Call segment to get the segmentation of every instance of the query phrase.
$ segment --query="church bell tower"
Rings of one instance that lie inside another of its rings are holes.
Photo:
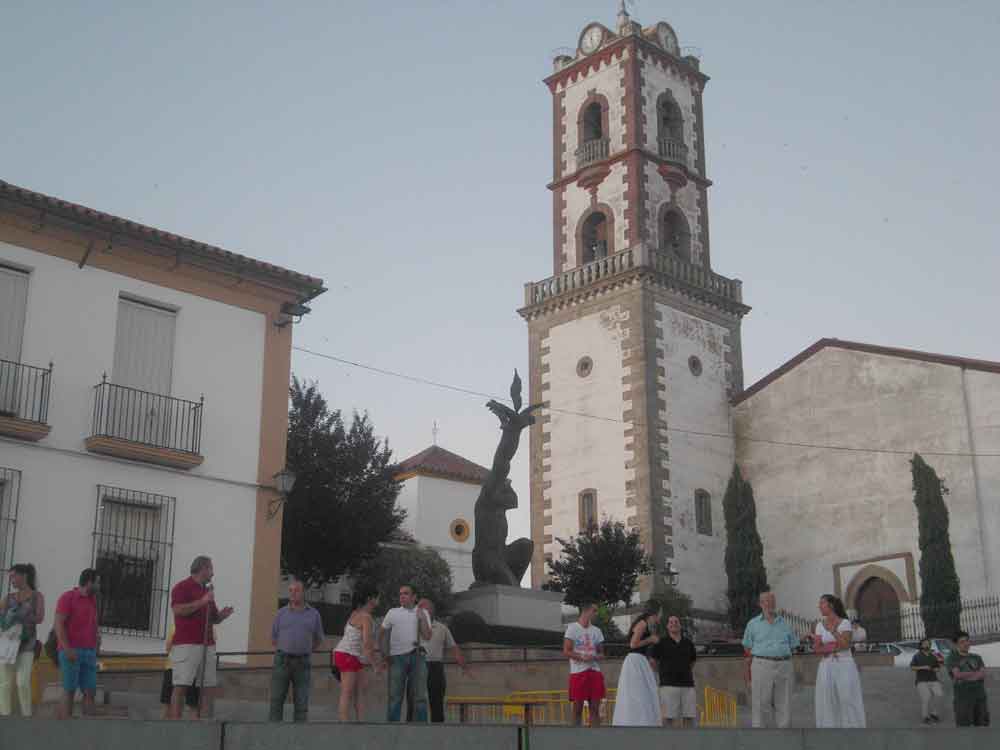
[[[553,73],[545,80],[553,100],[553,276],[525,286],[524,305],[519,311],[529,326],[530,401],[548,404],[530,434],[532,578],[535,587],[545,581],[545,561],[561,554],[559,542],[606,517],[638,529],[657,570],[642,583],[642,595],[653,593],[676,571],[678,588],[693,597],[695,608],[725,611],[723,495],[734,459],[728,399],[742,388],[740,321],[749,310],[742,300],[741,282],[713,272],[711,262],[702,96],[707,80],[696,56],[682,52],[674,29],[664,21],[645,29],[620,8],[615,30],[593,21],[580,31],[575,52],[555,56]]]

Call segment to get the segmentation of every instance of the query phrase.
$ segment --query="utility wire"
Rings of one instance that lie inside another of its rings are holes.
[[[668,426],[666,431],[701,437],[721,438],[729,440],[739,440],[782,447],[790,447],[848,452],[899,455],[911,455],[916,452],[926,456],[1000,458],[1000,453],[979,453],[879,448],[776,440],[729,433],[701,431]],[[298,346],[292,346],[294,350],[313,356],[371,372],[465,395],[498,400],[503,400],[503,397],[400,372],[378,367]],[[644,426],[637,420],[627,421],[620,418],[603,416],[546,406],[545,409],[550,412],[625,425]]]

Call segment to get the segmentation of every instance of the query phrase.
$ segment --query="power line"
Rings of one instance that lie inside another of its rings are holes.
[[[893,455],[911,455],[916,452],[926,456],[999,458],[1000,453],[982,453],[897,449],[786,441],[724,433],[677,428],[667,425],[667,431],[687,435],[745,441],[782,447]],[[503,397],[367,364],[298,346],[292,346],[294,350],[313,356],[371,372],[408,381],[417,384],[476,397],[503,400]],[[546,410],[550,412],[625,425],[644,426],[639,420],[628,421],[615,417],[608,417],[546,406]]]

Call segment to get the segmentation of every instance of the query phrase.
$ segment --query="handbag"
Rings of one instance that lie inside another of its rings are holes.
[[[20,648],[21,638],[23,627],[21,623],[16,623],[0,631],[0,664],[14,664],[16,662]]]

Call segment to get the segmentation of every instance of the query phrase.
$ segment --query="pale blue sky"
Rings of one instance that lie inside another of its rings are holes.
[[[551,102],[543,84],[554,48],[573,45],[588,20],[614,25],[616,1],[191,3],[47,3],[5,0],[0,28],[0,178],[324,278],[330,288],[295,332],[297,345],[482,391],[506,394],[511,368],[527,366],[527,328],[516,314],[524,283],[551,274]],[[1000,254],[997,210],[1000,2],[851,1],[671,2],[639,0],[631,12],[643,25],[671,21],[683,45],[699,46],[710,82],[704,96],[714,270],[743,279],[745,300],[755,308],[744,322],[744,355],[748,384],[824,335],[998,360],[996,325]],[[317,380],[333,406],[368,410],[401,459],[429,445],[433,420],[439,421],[441,445],[488,464],[495,444],[495,421],[478,399],[434,390],[296,354],[294,372]],[[527,467],[522,455],[514,473],[523,508],[512,518],[512,532],[527,534]]]

